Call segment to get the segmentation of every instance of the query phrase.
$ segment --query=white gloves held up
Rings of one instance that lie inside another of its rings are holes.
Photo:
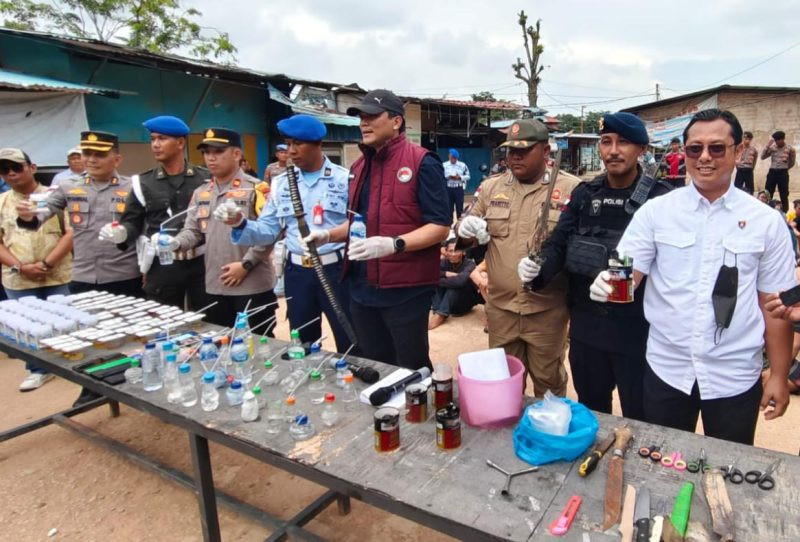
[[[534,280],[541,272],[541,266],[528,257],[524,257],[519,261],[517,271],[520,279],[522,283],[528,283]]]
[[[119,244],[125,242],[127,238],[127,231],[123,226],[109,223],[102,227],[97,238],[101,241],[111,242],[115,244]]]
[[[460,237],[468,239],[472,238],[476,238],[479,244],[483,245],[488,243],[490,239],[487,222],[483,219],[476,216],[468,215],[462,219],[457,232]]]
[[[244,220],[244,216],[241,208],[235,204],[231,199],[222,204],[217,206],[213,213],[214,218],[225,223],[227,225],[234,227],[239,226]]]
[[[180,242],[174,237],[170,235],[165,234],[169,250],[173,252],[180,249]],[[162,234],[159,232],[155,232],[151,237],[151,244],[157,251],[161,248],[159,244],[159,239]]]

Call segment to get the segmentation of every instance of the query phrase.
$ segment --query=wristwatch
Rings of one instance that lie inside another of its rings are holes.
[[[243,268],[248,272],[249,272],[253,269],[254,265],[251,261],[247,260],[243,260],[241,263]]]
[[[394,237],[393,240],[394,252],[397,253],[403,253],[406,247],[406,243],[405,240],[400,237]]]
[[[15,274],[19,274],[20,272],[20,264],[15,264],[10,267],[11,272]]]

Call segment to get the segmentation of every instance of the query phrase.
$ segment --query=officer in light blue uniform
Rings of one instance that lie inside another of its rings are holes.
[[[283,173],[273,181],[268,199],[257,221],[248,221],[238,214],[225,222],[234,226],[231,237],[233,243],[247,245],[270,245],[275,243],[284,231],[288,256],[284,268],[285,287],[290,325],[294,328],[324,313],[330,323],[339,352],[344,352],[351,344],[339,323],[315,273],[309,258],[305,257],[291,199],[287,174]],[[294,164],[306,221],[310,229],[328,230],[347,221],[349,170],[331,162],[323,153],[321,142],[326,134],[325,125],[312,116],[300,114],[277,122],[278,131],[285,137],[289,155]],[[343,309],[349,307],[349,294],[345,283],[340,281],[341,268],[344,257],[344,243],[325,243],[317,248],[327,276]],[[301,340],[306,343],[318,339],[321,334],[321,323],[317,322],[300,330]]]

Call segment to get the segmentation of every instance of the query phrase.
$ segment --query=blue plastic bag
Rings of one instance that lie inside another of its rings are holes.
[[[525,462],[536,466],[562,460],[567,461],[573,461],[586,451],[594,442],[599,426],[597,419],[591,411],[583,405],[567,399],[563,399],[570,407],[572,415],[568,434],[564,436],[559,436],[543,433],[534,428],[527,411],[534,406],[530,404],[525,410],[519,423],[513,433],[513,442],[516,455]]]

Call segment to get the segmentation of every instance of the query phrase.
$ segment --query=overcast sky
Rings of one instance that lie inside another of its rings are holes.
[[[510,65],[524,53],[516,14],[524,8],[531,24],[542,18],[543,62],[548,67],[542,75],[539,105],[553,113],[580,113],[581,104],[589,110],[612,110],[654,100],[655,84],[660,83],[663,98],[726,83],[775,86],[800,86],[800,0],[763,1],[745,0],[673,0],[658,3],[639,0],[574,1],[438,0],[372,1],[344,0],[292,0],[287,2],[239,0],[233,2],[186,0],[184,4],[203,11],[202,23],[227,31],[238,48],[239,65],[263,71],[344,84],[355,82],[365,88],[389,88],[403,95],[468,99],[471,93],[488,90],[500,98],[524,102],[524,83],[514,78]]]

